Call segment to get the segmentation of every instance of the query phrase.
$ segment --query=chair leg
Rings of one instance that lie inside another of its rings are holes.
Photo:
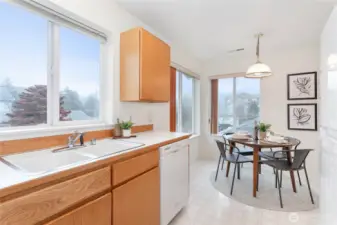
[[[236,175],[236,170],[238,165],[236,162],[235,164],[233,176],[231,188],[231,191],[230,193],[232,196],[234,184]]]
[[[304,169],[306,178],[309,191],[311,199],[312,204],[315,204],[314,201],[311,189],[309,180],[307,170],[305,166],[304,165]]]
[[[282,180],[283,176],[283,171],[281,169],[280,174],[280,188],[282,188],[282,182],[283,178]]]
[[[260,180],[259,176],[260,176],[258,173],[257,185],[256,189],[257,189],[258,192],[259,190],[259,178]]]
[[[227,178],[229,175],[230,168],[230,164],[231,163],[227,162],[226,175]]]
[[[217,180],[218,174],[221,161],[221,157],[222,159],[221,155],[222,154],[220,154],[218,163],[217,168],[215,179],[216,182]]]
[[[277,180],[278,178],[278,174],[276,169],[274,167],[275,175],[275,188],[278,188]]]
[[[222,170],[223,170],[224,164],[225,159],[223,158],[221,169]]]
[[[297,173],[299,181],[299,185],[302,186],[302,184],[300,174],[298,169],[297,172]]]
[[[260,175],[262,170],[261,169],[261,164],[259,164],[259,166],[258,171]]]
[[[240,179],[240,173],[241,169],[240,168],[240,164],[237,169],[238,169],[237,177],[239,181]],[[242,162],[241,166],[243,164]]]
[[[280,180],[278,174],[278,170],[276,170],[276,175],[277,173],[276,177],[277,175],[277,183],[279,194],[279,199],[281,208],[283,208],[283,204],[281,190],[281,185]],[[281,173],[282,175],[282,170]]]

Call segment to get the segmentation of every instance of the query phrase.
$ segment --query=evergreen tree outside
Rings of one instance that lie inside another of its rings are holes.
[[[92,95],[89,95],[84,104],[85,113],[89,116],[93,118],[95,118],[99,116],[99,101],[95,94],[90,94]]]
[[[257,101],[253,101],[255,100],[251,101],[250,101],[248,109],[249,116],[252,118],[258,117],[260,109],[259,108]]]
[[[43,124],[47,123],[47,85],[33,85],[35,86],[28,87],[25,91],[20,94],[18,99],[12,103],[12,112],[6,115],[10,118],[8,122],[11,126],[22,126]],[[63,108],[64,102],[64,97],[60,97],[60,121],[65,121],[70,120],[66,117],[72,112]]]
[[[61,94],[64,98],[64,105],[63,105],[66,110],[79,110],[83,111],[84,109],[84,107],[79,95],[76,91],[72,90],[67,87],[61,92]]]
[[[0,103],[1,103],[7,107],[9,111],[11,109],[12,105],[13,102],[18,99],[18,93],[14,86],[13,86],[11,81],[9,78],[5,78],[0,85]]]

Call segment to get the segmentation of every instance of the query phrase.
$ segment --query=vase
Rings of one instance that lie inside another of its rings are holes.
[[[266,136],[267,132],[261,132],[260,130],[259,134],[259,138],[260,140],[264,140],[265,139],[267,135]]]
[[[123,137],[130,137],[131,135],[131,129],[123,129]]]

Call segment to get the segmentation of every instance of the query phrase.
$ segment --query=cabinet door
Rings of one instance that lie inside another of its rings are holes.
[[[121,33],[120,42],[120,101],[139,101],[140,87],[140,32],[141,32],[140,28],[137,28]]]
[[[140,37],[141,41],[140,51],[141,55],[140,60],[141,60],[140,67],[140,99],[147,101],[169,101],[170,87],[170,47],[165,43],[150,33],[143,29],[142,28]]]
[[[160,178],[159,169],[157,166],[156,168],[142,175],[119,187],[113,190],[113,225],[160,225]]]
[[[48,225],[111,225],[112,220],[111,219],[111,205],[112,203],[111,194],[108,194],[98,199],[93,201],[81,207],[72,211],[65,215],[47,224]]]

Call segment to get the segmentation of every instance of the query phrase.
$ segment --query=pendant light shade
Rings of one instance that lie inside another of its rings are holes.
[[[260,78],[270,76],[272,75],[272,72],[269,66],[263,63],[259,62],[256,63],[249,67],[246,73],[246,77],[251,78]]]
[[[263,63],[259,60],[259,56],[260,38],[264,35],[261,33],[260,32],[257,36],[258,39],[257,46],[256,50],[257,62],[248,68],[247,72],[245,77],[250,78],[261,78],[269,76],[273,75],[272,74],[271,68],[267,65]]]

